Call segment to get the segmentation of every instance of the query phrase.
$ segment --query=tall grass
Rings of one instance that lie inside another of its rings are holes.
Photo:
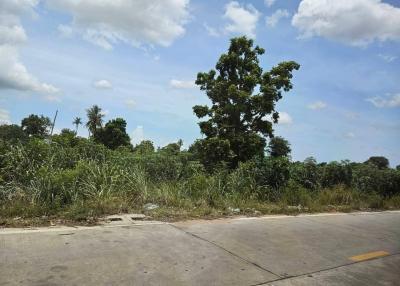
[[[159,208],[148,213],[154,217],[172,219],[176,218],[206,216],[212,217],[235,213],[252,214],[283,212],[318,211],[334,209],[342,210],[374,208],[400,208],[399,171],[393,170],[381,171],[369,166],[357,166],[352,169],[340,164],[335,164],[319,168],[309,164],[290,163],[287,159],[259,159],[242,164],[235,170],[220,169],[208,174],[202,165],[185,152],[174,155],[169,155],[158,152],[147,155],[141,155],[126,151],[112,151],[86,140],[79,142],[74,147],[47,143],[42,140],[31,140],[24,144],[10,144],[0,141],[0,219],[8,222],[16,216],[28,218],[53,216],[73,220],[85,220],[107,214],[132,211],[147,212],[143,206],[147,203],[157,204]],[[343,180],[332,174],[347,174]]]

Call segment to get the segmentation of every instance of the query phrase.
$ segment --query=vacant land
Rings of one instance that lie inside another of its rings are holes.
[[[73,137],[72,141],[65,142],[57,138],[50,144],[44,140],[33,138],[24,143],[16,143],[0,142],[0,224],[5,225],[48,225],[58,220],[75,223],[94,223],[98,217],[108,214],[132,212],[141,212],[161,220],[176,220],[190,218],[213,218],[241,214],[255,216],[263,214],[384,209],[400,208],[400,171],[388,168],[381,169],[369,163],[334,162],[326,164],[319,164],[312,159],[301,162],[291,162],[288,158],[282,157],[278,158],[268,157],[240,164],[236,169],[221,167],[210,171],[206,170],[193,154],[187,151],[171,152],[167,150],[149,151],[144,153],[121,150],[112,150],[86,139]]]
[[[279,122],[280,114],[275,108],[282,95],[293,88],[292,77],[300,68],[300,64],[293,61],[282,61],[269,70],[262,69],[259,59],[266,50],[255,45],[253,40],[245,37],[231,38],[227,52],[221,55],[213,70],[198,73],[196,83],[207,95],[210,105],[193,105],[193,112],[199,119],[199,125],[202,138],[196,140],[184,151],[182,139],[156,149],[151,141],[145,139],[134,147],[126,130],[127,123],[124,118],[114,118],[103,124],[105,115],[101,107],[94,105],[86,110],[87,119],[85,126],[89,132],[89,138],[78,137],[78,127],[84,123],[80,116],[74,119],[75,130],[65,128],[57,135],[52,134],[56,121],[44,116],[32,114],[22,119],[21,125],[0,125],[0,225],[50,224],[55,220],[77,223],[94,223],[98,217],[108,214],[132,212],[143,212],[157,219],[168,220],[201,217],[213,218],[235,214],[259,215],[273,213],[287,213],[384,209],[400,208],[400,166],[391,169],[388,159],[382,156],[372,156],[362,164],[348,161],[334,162],[317,162],[312,156],[301,162],[291,161],[291,144],[283,137],[275,136],[273,125]]]

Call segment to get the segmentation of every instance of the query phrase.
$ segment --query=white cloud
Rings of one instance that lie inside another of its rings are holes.
[[[143,141],[145,139],[144,134],[144,130],[143,126],[138,125],[136,128],[132,133],[131,137],[131,141],[132,145],[136,145]]]
[[[155,0],[151,1],[145,0],[127,1],[71,0],[47,0],[48,5],[71,14],[73,18],[69,28],[61,28],[69,32],[73,31],[81,35],[86,40],[107,50],[112,49],[114,45],[121,42],[129,44],[137,47],[145,44],[154,45],[169,46],[175,39],[181,36],[185,33],[185,25],[189,16],[188,8],[189,0]]]
[[[387,62],[389,63],[394,61],[399,57],[395,56],[382,54],[378,54],[379,57],[386,62]]]
[[[268,7],[270,7],[277,1],[275,0],[264,0],[264,4]]]
[[[270,27],[275,27],[278,22],[283,18],[287,18],[290,16],[289,12],[285,9],[278,9],[271,15],[266,17],[266,25]]]
[[[19,15],[25,13],[29,13],[34,14],[33,8],[38,4],[39,0],[2,0],[0,3],[1,21],[4,22],[16,24],[19,24]]]
[[[280,125],[291,125],[293,122],[293,120],[291,116],[286,112],[279,112],[279,116],[278,123]]]
[[[251,38],[255,38],[255,34],[256,26],[261,14],[251,5],[242,6],[237,1],[233,1],[228,3],[225,7],[225,11],[224,18],[228,19],[231,22],[225,26],[225,31],[229,33],[242,34],[247,36]]]
[[[136,102],[132,99],[127,99],[125,102],[125,103],[128,108],[132,108],[136,107]]]
[[[382,96],[378,96],[366,99],[368,102],[372,103],[375,107],[382,108],[389,108],[400,107],[400,93],[397,93],[397,94]]]
[[[173,79],[170,82],[170,86],[174,88],[181,89],[185,89],[196,88],[196,85],[194,81],[185,81]]]
[[[10,115],[8,110],[2,109],[0,107],[0,125],[9,124],[11,124]]]
[[[20,22],[20,16],[27,13],[34,14],[34,8],[38,2],[37,0],[27,0],[11,1],[8,0],[4,1],[0,1],[0,89],[13,89],[27,91],[33,91],[41,93],[54,93],[60,91],[50,84],[42,83],[27,71],[27,69],[20,60],[18,51],[21,45],[27,41],[27,37],[25,31]]]
[[[292,25],[299,29],[302,34],[301,37],[306,37],[319,36],[356,46],[364,46],[376,40],[382,41],[391,40],[400,40],[400,9],[387,3],[384,3],[380,0],[337,0],[333,1],[329,0],[302,0],[295,15],[292,20]]]
[[[317,101],[313,103],[308,105],[307,107],[310,109],[315,110],[323,109],[323,108],[327,107],[327,104],[325,102],[321,101]]]
[[[210,26],[206,23],[203,24],[203,25],[207,31],[210,36],[216,37],[220,36],[220,33],[217,31],[218,30]]]
[[[33,91],[41,93],[54,93],[59,91],[57,88],[49,84],[39,82],[34,76],[29,73],[24,65],[20,62],[18,54],[18,48],[14,46],[8,45],[0,45],[0,89],[13,89],[27,91]]]
[[[99,80],[94,82],[94,84],[93,84],[95,88],[102,89],[111,89],[112,87],[112,83],[110,81],[103,79],[104,80]]]
[[[27,37],[24,30],[21,26],[15,25],[10,26],[0,25],[0,45],[10,44],[14,45],[24,43],[27,39]]]

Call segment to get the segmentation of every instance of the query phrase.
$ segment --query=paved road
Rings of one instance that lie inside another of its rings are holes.
[[[72,228],[64,227],[25,230],[17,229],[0,229],[0,285],[97,285],[303,285],[400,285],[400,212],[377,213],[304,215],[295,217],[277,216],[249,219],[229,219],[210,221],[192,221],[172,224],[133,222],[126,218],[105,226]]]

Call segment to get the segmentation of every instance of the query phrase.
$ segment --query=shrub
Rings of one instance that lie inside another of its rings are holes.
[[[290,172],[289,168],[290,164],[289,159],[285,157],[279,157],[275,158],[271,157],[267,157],[263,158],[258,157],[250,161],[249,161],[247,165],[243,165],[248,170],[246,171],[254,176],[255,181],[259,186],[270,187],[276,189],[283,187],[288,181],[290,176]]]
[[[339,162],[334,161],[334,162],[329,163],[320,168],[321,172],[321,186],[325,188],[328,187],[332,187],[336,185],[342,185],[350,186],[352,179],[352,169],[349,161],[345,161]]]
[[[314,190],[318,189],[320,185],[320,181],[318,169],[318,166],[315,159],[313,157],[309,157],[303,162],[296,162],[291,165],[290,172],[290,177],[298,184],[305,188],[309,189]]]
[[[400,193],[400,172],[396,170],[392,169],[380,169],[374,165],[370,164],[359,164],[354,167],[353,174],[353,178],[352,183],[353,187],[362,192],[374,192],[386,197],[392,196]]]
[[[288,184],[282,191],[282,193],[280,199],[281,202],[287,205],[294,206],[303,206],[308,207],[313,204],[312,203],[313,200],[311,194],[307,189],[300,185],[296,182],[292,180],[291,179]]]

